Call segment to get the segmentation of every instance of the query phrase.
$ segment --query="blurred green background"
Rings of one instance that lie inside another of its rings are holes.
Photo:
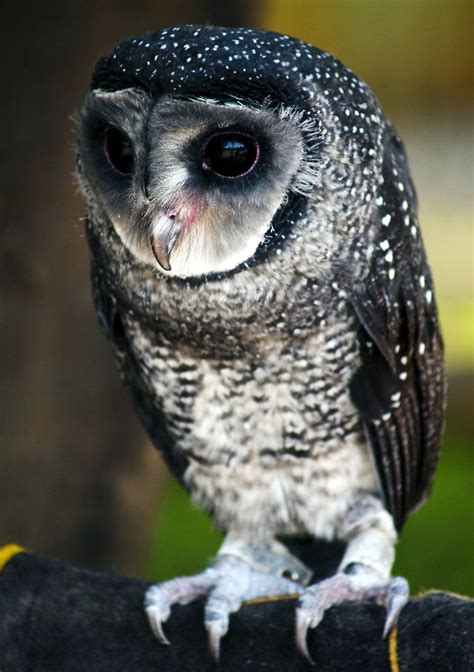
[[[39,552],[55,555],[74,562],[158,580],[201,570],[218,548],[220,537],[167,473],[160,458],[146,438],[119,383],[108,344],[99,335],[89,293],[88,254],[81,222],[83,206],[74,184],[74,138],[70,116],[80,107],[95,60],[119,41],[137,33],[179,23],[206,23],[253,26],[293,34],[335,54],[369,84],[404,138],[420,202],[420,219],[437,289],[449,371],[449,409],[442,456],[431,500],[408,523],[399,544],[395,571],[408,577],[413,592],[432,587],[470,594],[474,592],[473,368],[474,364],[472,292],[473,154],[473,3],[456,0],[275,0],[228,2],[188,0],[113,0],[19,4],[8,0],[3,12],[2,63],[7,63],[0,114],[3,128],[0,157],[0,256],[0,351],[3,355],[0,382],[0,489],[3,505],[0,511],[0,543],[15,541]]]

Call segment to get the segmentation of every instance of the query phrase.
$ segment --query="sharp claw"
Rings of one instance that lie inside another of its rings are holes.
[[[206,628],[208,632],[208,637],[209,647],[211,654],[216,661],[218,661],[220,656],[220,645],[222,637],[226,634],[227,630],[226,626],[221,621],[217,620],[205,622]]]
[[[151,606],[146,608],[146,612],[151,629],[156,637],[162,644],[167,645],[171,644],[163,631],[162,622],[167,619],[163,619],[161,611],[158,607]]]
[[[396,577],[390,584],[388,593],[387,604],[387,614],[384,627],[383,638],[387,637],[390,632],[397,624],[400,613],[403,608],[408,601],[409,597],[409,587],[407,581],[401,577]]]
[[[296,619],[296,631],[295,636],[297,647],[306,659],[313,665],[316,665],[310,654],[307,644],[307,633],[311,623],[310,617],[301,608],[297,610]]]
[[[406,601],[399,598],[397,598],[391,602],[384,625],[383,638],[386,638],[394,627],[396,627],[400,613]]]

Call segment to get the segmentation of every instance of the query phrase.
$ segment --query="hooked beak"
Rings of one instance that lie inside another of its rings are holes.
[[[163,270],[171,271],[170,258],[171,254],[181,232],[181,228],[176,221],[175,216],[161,218],[167,220],[154,227],[155,229],[150,238],[151,247],[156,260]]]
[[[182,198],[171,207],[161,209],[151,215],[151,227],[150,242],[153,254],[156,260],[162,269],[169,272],[171,268],[170,258],[173,251],[182,241],[202,214],[205,208],[205,203],[196,199],[189,198]]]

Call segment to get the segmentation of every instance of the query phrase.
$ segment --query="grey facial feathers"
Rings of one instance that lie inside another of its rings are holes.
[[[142,262],[158,268],[166,274],[187,277],[232,270],[252,256],[271,226],[274,215],[288,197],[288,191],[307,192],[312,188],[316,171],[314,158],[308,152],[307,143],[312,131],[297,112],[281,106],[275,110],[264,106],[249,109],[238,102],[224,105],[211,100],[197,99],[188,100],[166,96],[155,98],[136,89],[127,89],[116,93],[97,91],[90,93],[79,122],[79,139],[83,157],[100,187],[96,193],[122,242]],[[259,156],[255,169],[242,176],[234,177],[206,174],[202,164],[202,149],[210,135],[231,132],[244,133],[257,140]],[[109,128],[120,129],[133,147],[134,163],[131,175],[121,175],[110,165],[104,145]]]

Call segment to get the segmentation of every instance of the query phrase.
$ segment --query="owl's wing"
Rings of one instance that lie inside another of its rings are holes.
[[[401,529],[408,514],[419,507],[428,496],[439,454],[445,405],[446,387],[443,358],[443,344],[439,329],[431,276],[416,219],[416,198],[410,178],[402,145],[397,136],[392,134],[387,144],[383,183],[380,193],[383,199],[379,212],[381,224],[374,246],[370,270],[364,287],[356,291],[351,300],[358,320],[362,363],[351,382],[351,396],[361,415],[367,439],[373,455],[386,505],[394,517],[397,529]]]

